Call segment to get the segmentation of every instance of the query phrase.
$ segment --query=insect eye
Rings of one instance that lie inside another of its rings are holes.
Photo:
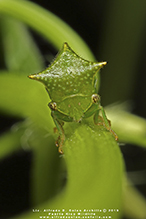
[[[55,102],[51,102],[47,105],[49,106],[51,110],[57,110],[57,104]]]
[[[99,102],[100,98],[99,95],[95,94],[94,95],[93,93],[92,98],[93,103],[95,103]]]

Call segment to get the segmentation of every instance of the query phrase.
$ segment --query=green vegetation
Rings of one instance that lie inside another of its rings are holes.
[[[27,25],[36,31],[50,42],[55,48],[59,50],[64,42],[68,42],[70,46],[84,58],[94,62],[95,58],[90,49],[78,34],[60,19],[48,11],[29,1],[5,0],[0,0],[1,28],[1,39],[3,47],[3,52],[0,57],[4,57],[6,68],[0,72],[0,110],[2,115],[21,118],[21,121],[13,125],[11,129],[0,136],[0,158],[1,160],[20,150],[25,150],[32,151],[33,155],[30,178],[31,207],[28,211],[17,216],[19,219],[23,218],[36,219],[40,213],[31,211],[33,209],[66,209],[67,213],[71,209],[101,209],[100,216],[105,216],[103,209],[118,209],[119,212],[115,211],[111,213],[113,219],[121,219],[123,214],[128,215],[129,218],[142,219],[146,218],[146,202],[142,196],[125,178],[125,164],[118,144],[111,133],[104,127],[94,125],[92,117],[78,124],[72,122],[65,125],[66,140],[64,146],[64,155],[60,157],[56,149],[55,144],[56,135],[53,130],[54,126],[47,103],[50,102],[49,97],[42,84],[29,80],[26,76],[40,71],[44,68],[43,59],[37,46],[27,28]],[[146,148],[146,120],[133,115],[125,110],[125,104],[116,104],[115,106],[106,106],[106,112],[112,123],[112,129],[118,134],[119,142],[130,143]],[[64,175],[66,176],[67,171],[67,182],[63,184]],[[109,84],[107,92],[111,85]],[[45,212],[41,214],[47,215]]]

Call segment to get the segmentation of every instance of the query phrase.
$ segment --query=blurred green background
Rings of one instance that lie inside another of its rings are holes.
[[[108,65],[104,69],[101,74],[101,83],[99,93],[101,96],[101,101],[103,106],[115,103],[121,103],[127,101],[128,109],[133,113],[139,116],[146,118],[146,56],[146,0],[140,0],[129,1],[111,0],[89,0],[80,1],[74,0],[67,1],[59,0],[61,1],[51,0],[48,1],[42,0],[31,1],[36,3],[52,12],[58,16],[71,26],[85,41],[89,46],[98,61],[107,61]],[[17,184],[9,182],[9,178],[20,183],[22,186],[18,191],[18,196],[15,195],[16,199],[17,207],[12,205],[5,217],[17,214],[29,208],[30,190],[29,183],[30,169],[33,156],[31,150],[24,150],[5,157],[0,162],[0,178],[4,179],[0,187],[0,192],[4,198],[0,204],[0,208],[2,208],[1,215],[4,215],[7,210],[8,203],[12,203]],[[146,150],[139,147],[128,144],[120,147],[125,161],[127,171],[130,178],[142,194],[146,197]],[[29,28],[32,38],[31,44],[36,43],[42,56],[38,56],[42,66],[47,66],[55,55],[57,51],[52,44],[33,30]],[[5,33],[8,37],[8,31],[5,25],[6,21],[1,14],[0,19],[0,26],[1,30],[0,37],[0,66],[1,70],[9,69],[6,57],[8,58],[12,48],[10,43],[8,48],[7,41],[3,41]],[[1,111],[0,118],[0,125],[1,137],[15,123],[22,120],[22,116],[8,116],[6,112]],[[54,147],[53,152],[56,162],[56,169],[58,169],[60,161]],[[28,74],[34,73],[40,70],[36,63],[35,68],[29,70]],[[60,177],[65,181],[64,172]],[[25,34],[22,27],[20,34]],[[55,175],[53,184],[58,176]],[[8,193],[3,192],[8,188]],[[55,140],[51,139],[52,143]],[[45,96],[47,102],[47,96]],[[12,174],[11,178],[9,174]]]

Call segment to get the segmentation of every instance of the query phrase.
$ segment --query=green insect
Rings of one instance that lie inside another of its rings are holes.
[[[87,118],[94,115],[94,123],[99,125],[100,124],[104,125],[114,136],[116,140],[119,140],[117,136],[111,128],[110,122],[107,118],[103,108],[100,104],[100,98],[97,93],[98,83],[98,72],[103,66],[107,64],[106,62],[94,62],[88,61],[84,59],[79,56],[69,47],[67,43],[64,43],[62,50],[60,51],[55,60],[47,69],[39,73],[35,74],[29,76],[29,78],[34,79],[41,82],[45,85],[47,91],[52,101],[48,105],[51,110],[51,115],[53,119],[59,134],[56,144],[59,148],[59,152],[63,154],[63,144],[65,140],[65,135],[63,127],[64,122],[76,122],[78,123],[82,121],[82,119]],[[100,111],[102,116],[98,115]]]

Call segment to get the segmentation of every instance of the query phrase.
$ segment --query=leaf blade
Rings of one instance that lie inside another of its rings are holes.
[[[54,125],[50,114],[49,108],[47,105],[49,98],[46,91],[40,83],[36,83],[28,79],[25,75],[21,75],[1,73],[0,76],[0,109],[3,113],[18,116],[21,118],[25,118],[29,117],[46,132],[46,135],[48,132],[53,133],[53,129]]]
[[[68,181],[66,187],[56,198],[51,201],[46,202],[39,206],[39,209],[65,209],[66,212],[69,212],[69,209],[81,209],[83,212],[83,209],[107,209],[112,208],[119,209],[120,213],[114,212],[113,211],[112,218],[116,219],[120,218],[122,211],[121,207],[122,203],[122,185],[123,171],[124,167],[122,158],[120,150],[111,133],[107,132],[104,128],[98,127],[93,130],[87,125],[83,124],[78,127],[72,135],[68,137],[68,139],[65,144],[64,150],[65,154],[65,160],[67,165],[68,173]],[[24,218],[28,217],[32,219],[36,217],[35,213],[30,212],[27,214],[25,214],[18,218]],[[43,212],[36,215],[41,215],[45,216],[47,214]],[[100,212],[100,216],[105,216],[106,213]]]
[[[36,72],[40,71],[43,67],[43,61],[40,53],[38,49],[35,44],[35,43],[24,24],[20,22],[13,18],[6,17],[2,17],[4,18],[1,18],[1,28],[3,47],[4,53],[6,66],[9,71],[17,72],[22,73],[27,73],[27,75],[31,72]]]
[[[36,4],[28,1],[6,0],[1,0],[0,3],[0,13],[9,15],[14,17],[24,22],[33,28],[48,39],[57,49],[60,49],[62,45],[64,42],[68,42],[75,51],[78,51],[79,54],[83,56],[83,57],[92,61],[95,59],[92,53],[85,42],[82,39],[77,33],[64,22],[52,13],[42,8]]]
[[[123,110],[124,104],[118,104],[116,105],[106,107],[106,111],[109,119],[111,119],[113,128],[116,132],[119,137],[119,141],[125,143],[131,143],[135,145],[138,145],[142,147],[146,147],[146,121],[145,119],[130,113],[124,109]]]

